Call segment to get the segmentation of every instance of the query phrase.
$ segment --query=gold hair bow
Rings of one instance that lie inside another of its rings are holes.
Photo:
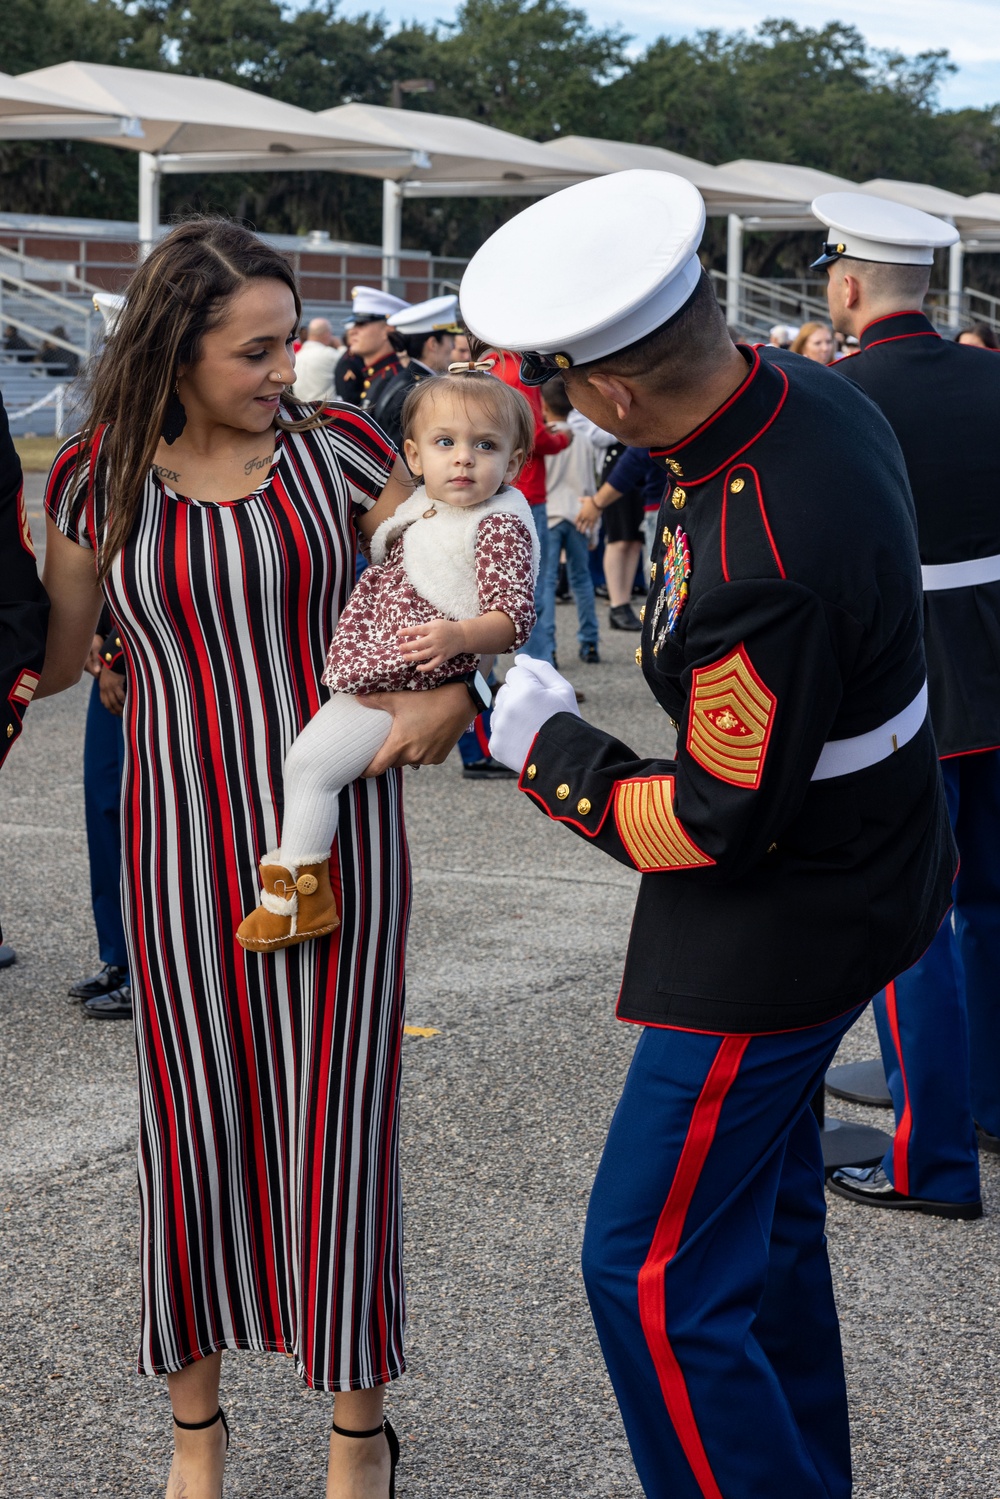
[[[493,356],[484,359],[455,362],[448,365],[448,374],[475,373],[491,373],[497,361]]]

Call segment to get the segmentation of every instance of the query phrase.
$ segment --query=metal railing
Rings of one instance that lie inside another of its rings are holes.
[[[89,356],[101,320],[91,301],[96,288],[63,265],[25,256],[0,245],[0,326],[13,326],[19,333],[66,350],[83,361]],[[52,333],[54,327],[63,327],[64,335]]]

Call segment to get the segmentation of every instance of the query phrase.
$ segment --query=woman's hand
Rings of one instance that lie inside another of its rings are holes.
[[[466,650],[465,634],[459,622],[441,619],[422,624],[401,628],[398,633],[399,650],[409,664],[421,663],[416,668],[425,674]]]
[[[358,696],[358,701],[368,706],[381,709],[392,716],[393,722],[389,736],[365,772],[366,777],[378,776],[390,767],[442,763],[475,716],[475,709],[467,689],[463,683],[449,683],[441,687],[424,691],[405,690],[391,693],[375,693]]]
[[[600,519],[601,511],[596,504],[593,496],[581,496],[581,507],[575,522],[576,529],[583,533],[591,532]]]

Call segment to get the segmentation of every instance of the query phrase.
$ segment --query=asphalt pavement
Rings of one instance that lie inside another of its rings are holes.
[[[641,1499],[587,1309],[578,1260],[588,1190],[637,1033],[613,1015],[637,878],[540,815],[510,784],[465,782],[456,755],[445,766],[406,772],[406,808],[416,881],[408,976],[408,1023],[435,1033],[406,1038],[402,1123],[409,1309],[408,1372],[389,1393],[388,1408],[402,1442],[399,1499],[520,1499],[540,1493],[584,1499]],[[89,900],[80,754],[88,683],[34,706],[0,780],[3,928],[19,962],[0,976],[0,1493],[6,1499],[162,1495],[171,1430],[165,1389],[134,1373],[138,1298],[135,1074],[130,1026],[86,1021],[65,998],[70,983],[98,966]],[[985,1219],[972,1225],[862,1208],[831,1197],[829,1233],[852,1403],[857,1499],[1000,1499],[1000,1461],[996,1446],[1000,1254],[997,1232],[1000,1158],[983,1159]],[[288,1363],[273,1355],[226,1355],[223,1396],[233,1431],[226,1499],[320,1499],[330,1398],[303,1390]],[[572,605],[558,610],[560,664],[586,694],[585,715],[648,754],[669,749],[668,728],[633,665],[634,637],[602,630],[600,666],[577,663]],[[867,1014],[845,1041],[842,1060],[876,1055],[873,1027]],[[839,1104],[831,1112],[884,1126],[883,1112]],[[31,512],[37,517],[40,478],[30,476]]]

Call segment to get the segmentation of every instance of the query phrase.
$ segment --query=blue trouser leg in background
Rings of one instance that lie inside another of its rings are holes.
[[[566,550],[567,576],[577,610],[578,624],[577,640],[580,647],[598,645],[599,635],[595,604],[594,588],[589,565],[589,549],[586,536],[579,532],[571,521],[563,520],[549,529],[547,564],[547,592],[554,599],[558,576],[560,553]]]
[[[996,1116],[1000,1051],[998,987],[1000,983],[1000,763],[995,752],[950,758],[941,765],[949,810],[962,862],[955,886],[955,931],[949,914],[924,956],[876,998],[873,1007],[896,1123],[894,1139],[882,1165],[898,1192],[949,1204],[975,1202],[980,1198],[979,1164],[973,1116],[979,1105]],[[972,1036],[972,1078],[980,1077],[979,1102],[970,1088],[970,1037],[973,1013],[978,1019],[978,1036]]]
[[[972,1111],[975,1121],[992,1134],[1000,1137],[1000,751],[957,757],[942,763],[946,786],[955,772],[961,788],[955,830],[961,861],[955,887],[955,929],[964,978],[969,1030]]]
[[[88,706],[84,745],[84,794],[92,902],[101,962],[128,969],[128,960],[122,914],[121,881],[121,789],[124,753],[123,719],[110,713],[101,703],[98,682],[95,678]]]
[[[809,1105],[846,1030],[861,1010],[822,1025],[780,1035],[721,1036],[647,1027],[640,1038],[594,1184],[584,1240],[583,1269],[591,1308],[641,1482],[648,1499],[845,1499],[852,1492],[846,1388],[825,1238],[824,1173],[818,1127]]]
[[[555,581],[548,585],[548,559],[550,544],[546,504],[531,506],[531,515],[535,525],[540,547],[540,568],[535,590],[536,623],[529,638],[521,649],[527,654],[535,658],[553,662],[555,651]]]

